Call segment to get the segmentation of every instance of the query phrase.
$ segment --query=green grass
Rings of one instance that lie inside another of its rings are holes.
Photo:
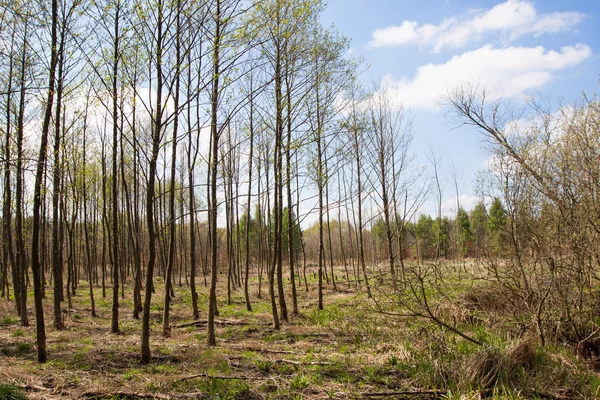
[[[12,316],[4,316],[0,321],[0,326],[8,326],[17,324],[21,321],[17,318]]]
[[[11,384],[0,384],[0,400],[26,400],[27,397],[22,390],[15,386]]]
[[[123,378],[127,380],[131,380],[139,376],[143,375],[144,372],[140,369],[134,368],[132,368],[128,370],[123,374]]]
[[[170,392],[199,392],[203,393],[203,398],[218,400],[235,400],[239,399],[250,398],[250,388],[248,384],[242,380],[211,378],[202,378],[180,381],[169,386]],[[146,389],[150,391],[156,391],[157,387],[153,387],[154,390]]]
[[[295,375],[290,383],[290,389],[293,391],[301,391],[309,387],[311,382],[310,378],[308,376],[301,374],[297,374],[299,375]]]
[[[256,366],[258,370],[264,374],[269,374],[271,371],[274,365],[272,364],[274,363],[269,360],[264,360],[258,359],[254,361]]]
[[[25,335],[25,332],[21,329],[17,329],[10,335],[13,337],[21,337]]]
[[[112,304],[109,287],[105,301],[96,287],[96,308],[100,317],[92,319],[89,314],[89,296],[81,288],[73,300],[73,308],[77,310],[67,321],[67,329],[59,332],[48,326],[49,362],[41,366],[36,363],[31,330],[18,327],[19,319],[5,316],[0,322],[0,328],[6,341],[0,345],[0,352],[13,358],[21,369],[15,372],[54,378],[56,382],[65,376],[83,390],[90,381],[109,390],[117,385],[126,385],[133,392],[162,393],[203,393],[203,398],[216,399],[254,398],[251,392],[266,398],[355,398],[358,392],[382,392],[412,388],[437,389],[448,399],[475,397],[484,393],[492,398],[533,398],[536,391],[549,394],[566,393],[575,398],[598,398],[600,393],[600,376],[576,358],[573,349],[558,343],[541,348],[535,341],[528,355],[530,362],[519,361],[512,352],[520,342],[514,331],[509,335],[503,320],[491,321],[487,312],[458,307],[462,293],[474,284],[451,276],[445,283],[454,287],[428,291],[439,315],[463,331],[485,343],[482,348],[423,319],[382,316],[364,293],[333,292],[330,286],[325,289],[325,310],[316,310],[314,283],[307,295],[302,284],[298,292],[301,313],[276,331],[271,328],[271,306],[267,294],[267,281],[263,280],[263,299],[256,299],[256,284],[250,289],[253,312],[246,311],[242,289],[232,291],[233,304],[225,305],[225,288],[219,287],[219,319],[243,320],[242,325],[217,325],[217,347],[206,347],[206,327],[172,328],[172,337],[162,338],[161,314],[163,304],[161,279],[155,280],[157,293],[153,295],[151,322],[151,347],[153,355],[167,358],[144,365],[138,361],[140,322],[131,317],[131,286],[126,286],[127,301],[121,301],[120,328],[122,335],[107,335]],[[172,309],[172,326],[191,321],[191,295],[188,288],[176,286]],[[198,284],[201,319],[206,319],[206,289]],[[490,365],[501,365],[499,372],[488,379],[486,359],[496,360]],[[198,373],[231,378],[180,379]],[[404,311],[395,303],[389,311]],[[298,364],[287,363],[282,360],[295,360]],[[227,281],[220,275],[220,285]],[[328,365],[313,365],[325,361]],[[47,296],[53,294],[49,286]]]

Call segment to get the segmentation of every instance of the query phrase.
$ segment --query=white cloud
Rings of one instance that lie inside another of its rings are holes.
[[[524,47],[511,47],[499,49],[489,45],[453,57],[443,64],[429,64],[419,67],[414,78],[395,81],[389,76],[384,79],[394,98],[405,106],[412,108],[436,108],[448,92],[464,82],[472,82],[486,88],[486,92],[491,95],[495,93],[508,97],[520,95],[526,91],[540,87],[551,80],[554,72],[576,66],[591,56],[592,52],[588,46],[580,45],[563,47],[560,51],[547,50],[540,46],[532,48]]]
[[[576,12],[557,12],[538,15],[537,10],[531,2],[523,0],[508,0],[488,10],[468,12],[466,16],[462,16],[446,18],[438,25],[426,24],[420,25],[415,21],[404,21],[398,26],[392,26],[377,30],[373,33],[370,45],[374,47],[397,46],[411,44],[415,44],[425,47],[431,47],[434,52],[439,52],[444,48],[460,48],[465,46],[469,43],[480,39],[483,34],[496,32],[502,34],[509,40],[514,40],[524,35],[531,34],[538,36],[548,33],[554,33],[568,30],[578,23],[584,18],[584,14]]]

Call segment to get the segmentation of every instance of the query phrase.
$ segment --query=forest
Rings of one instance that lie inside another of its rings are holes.
[[[360,81],[366,63],[349,52],[349,39],[319,21],[326,4],[319,0],[52,0],[0,1],[0,168],[2,197],[0,275],[0,399],[49,398],[127,399],[148,398],[273,399],[416,398],[465,399],[498,398],[591,399],[600,396],[600,101],[584,95],[556,111],[534,99],[520,109],[512,101],[490,97],[483,86],[466,82],[447,93],[444,107],[454,124],[475,129],[492,161],[475,179],[480,202],[469,210],[461,202],[458,173],[433,146],[421,163],[414,145],[413,115],[398,102],[384,81],[369,86]],[[454,216],[442,214],[443,189],[455,192]],[[433,215],[423,212],[426,202],[435,204]]]

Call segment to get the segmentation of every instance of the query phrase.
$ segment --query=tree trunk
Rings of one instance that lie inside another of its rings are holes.
[[[55,74],[57,62],[57,33],[58,11],[58,0],[52,0],[51,57],[50,63],[48,93],[45,108],[40,141],[40,147],[36,170],[36,177],[34,187],[33,222],[32,237],[32,268],[34,284],[34,293],[36,316],[36,339],[38,355],[38,362],[44,362],[47,360],[46,348],[46,338],[44,318],[44,313],[42,301],[42,294],[40,270],[39,250],[40,240],[39,235],[40,227],[41,187],[44,176],[49,127],[51,118],[53,100],[55,85]]]
[[[157,164],[157,159],[159,154],[162,125],[162,94],[163,86],[162,63],[163,19],[163,4],[162,0],[158,0],[157,5],[157,34],[156,61],[157,75],[156,112],[152,134],[152,151],[149,163],[147,191],[146,192],[146,211],[148,235],[148,253],[145,294],[143,310],[141,342],[141,358],[143,363],[150,363],[151,354],[149,340],[150,328],[150,315],[151,299],[153,291],[153,278],[156,255],[156,235],[154,223],[154,195]]]
[[[219,101],[219,81],[220,65],[219,52],[221,44],[221,25],[222,21],[221,8],[221,0],[215,0],[216,6],[214,16],[215,26],[213,44],[213,77],[211,99],[211,142],[212,164],[210,170],[210,185],[211,191],[210,196],[209,209],[211,248],[211,275],[209,297],[209,307],[207,321],[207,341],[209,346],[216,346],[215,327],[214,320],[216,309],[217,257],[218,248],[217,239],[217,214],[218,210],[217,197],[218,156],[219,134],[217,124]]]

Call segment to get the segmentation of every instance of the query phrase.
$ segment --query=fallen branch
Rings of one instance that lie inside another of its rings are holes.
[[[6,376],[8,378],[13,381],[14,386],[24,390],[47,391],[51,389],[52,388],[48,388],[30,383],[25,383],[15,378],[4,372],[1,373]]]
[[[171,355],[162,355],[156,354],[158,355],[153,355],[151,356],[151,360],[156,361],[162,361],[179,362],[179,360],[177,356]]]
[[[113,391],[108,392],[102,391],[88,391],[83,394],[82,397],[94,398],[117,397],[117,396],[121,397],[130,398],[130,397],[135,398],[163,399],[171,399],[174,397],[167,395],[155,393],[151,394],[152,393],[131,392]]]
[[[247,351],[251,351],[264,353],[281,354],[296,354],[299,353],[294,351],[278,350],[273,350],[264,348],[256,347],[235,346],[231,348],[233,348],[238,350]]]
[[[200,373],[194,375],[188,376],[175,380],[174,383],[182,382],[188,380],[204,377],[203,378],[213,379],[234,380],[239,380],[262,379],[268,379],[263,377],[247,376],[224,376],[210,375],[206,373]]]
[[[372,392],[365,392],[361,393],[361,397],[379,397],[400,396],[418,396],[422,395],[439,397],[443,394],[439,391],[435,390],[408,390],[406,391]]]
[[[240,321],[220,320],[215,320],[215,324],[217,325],[228,326],[236,326],[247,325],[248,323],[244,321]],[[177,325],[174,327],[179,328],[183,328],[193,326],[203,326],[207,324],[207,320],[197,320],[199,321],[195,321],[188,323]]]
[[[71,322],[82,324],[86,324],[87,326],[87,324],[91,325],[93,324],[92,321],[82,321],[75,319],[71,317],[71,319],[70,317]]]
[[[333,365],[333,363],[329,362],[322,362],[318,361],[312,362],[304,362],[291,360],[281,359],[277,359],[279,360],[275,360],[272,362],[279,363],[285,363],[295,365]]]
[[[313,333],[304,333],[298,336],[305,337],[317,337],[332,338],[336,338],[337,336],[333,334],[329,333],[324,333],[317,332]]]

